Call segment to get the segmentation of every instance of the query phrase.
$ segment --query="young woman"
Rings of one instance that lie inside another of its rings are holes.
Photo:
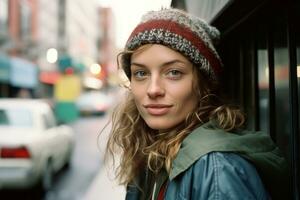
[[[121,66],[124,70],[130,82],[127,98],[115,111],[112,117],[112,129],[107,148],[107,156],[121,153],[121,159],[117,176],[122,184],[127,186],[126,200],[149,199],[185,200],[228,199],[287,199],[287,170],[286,164],[278,149],[267,135],[261,132],[252,133],[242,129],[245,119],[243,114],[239,109],[222,104],[218,95],[218,78],[222,69],[222,63],[214,46],[219,37],[218,30],[196,17],[176,9],[165,9],[158,11],[153,11],[144,15],[141,22],[133,31],[126,44],[125,51],[120,54]]]

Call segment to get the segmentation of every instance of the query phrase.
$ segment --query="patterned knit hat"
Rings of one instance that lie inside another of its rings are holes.
[[[172,9],[165,9],[157,11],[150,11],[143,16],[141,21],[133,31],[128,40],[125,47],[125,51],[133,51],[145,44],[162,44],[185,55],[188,59],[211,79],[216,80],[220,71],[221,71],[222,65],[221,59],[215,49],[214,45],[219,39],[219,31],[215,28],[207,24],[206,22],[199,18],[180,10],[171,8]],[[129,80],[131,75],[130,68],[130,56],[123,55],[122,60],[123,68]]]

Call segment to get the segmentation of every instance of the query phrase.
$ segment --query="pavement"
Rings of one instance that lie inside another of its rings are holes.
[[[117,184],[107,167],[103,167],[95,178],[87,192],[85,196],[84,195],[84,200],[124,200],[125,198],[125,187]]]
[[[125,198],[126,191],[124,186],[118,184],[115,178],[115,171],[111,162],[104,162],[104,156],[103,156],[105,151],[106,141],[107,141],[109,132],[105,130],[102,134],[101,139],[98,144],[99,154],[102,155],[102,162],[103,164],[98,173],[95,177],[86,193],[85,194],[83,200],[124,200]],[[119,158],[118,156],[115,156],[115,166],[118,166]]]
[[[118,184],[114,178],[114,170],[113,170],[111,165],[107,165],[103,162],[101,163],[104,163],[99,171],[99,172],[95,177],[89,188],[84,196],[83,200],[123,200],[125,199],[126,189],[125,191],[125,186],[118,185]],[[110,127],[111,129],[110,124],[101,134],[100,138],[102,139],[98,140],[98,146],[100,153],[100,155],[104,155],[106,143],[108,138]],[[109,95],[113,95],[114,99],[116,100],[115,104],[117,104],[119,100],[123,99],[125,90],[123,89],[119,89],[121,90],[115,90],[109,91]],[[115,166],[117,166],[118,158],[116,158],[115,161]]]

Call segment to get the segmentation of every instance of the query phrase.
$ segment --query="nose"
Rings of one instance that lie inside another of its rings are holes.
[[[163,84],[159,77],[157,76],[152,76],[149,83],[147,90],[147,94],[149,98],[155,98],[159,97],[164,96],[165,92],[164,87],[163,89]]]

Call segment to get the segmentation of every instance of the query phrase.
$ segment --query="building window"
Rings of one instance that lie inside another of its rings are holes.
[[[299,132],[300,126],[300,26],[298,22],[299,22],[300,18],[300,12],[299,14],[300,7],[300,3],[298,0],[295,5],[296,15],[297,13],[295,21],[297,25],[295,26],[296,46],[296,52],[297,72],[297,79],[298,85],[297,83],[298,89],[297,87],[298,91],[298,141],[300,146],[300,130]],[[300,147],[297,148],[300,150]],[[299,153],[300,155],[300,152]]]
[[[267,40],[266,31],[261,35],[258,35],[257,46],[257,51],[256,49],[257,57],[258,87],[258,102],[259,122],[258,129],[266,132],[270,134],[269,125],[269,111],[270,107],[269,92],[269,68],[268,55],[267,44],[266,42]]]
[[[291,129],[290,122],[291,117],[290,114],[290,101],[289,78],[290,80],[289,73],[289,59],[286,29],[287,31],[286,23],[285,21],[277,20],[277,24],[274,27],[274,32],[273,30],[274,38],[274,65],[275,97],[275,102],[276,124],[275,122],[276,130],[276,139],[277,143],[281,148],[284,152],[288,154],[290,145],[289,146],[290,140]]]
[[[293,138],[297,139],[296,144],[296,156],[294,156],[298,158],[300,157],[300,146],[299,148],[300,142],[300,130],[299,132],[300,126],[300,34],[300,26],[298,26],[295,33],[296,37],[296,57],[297,67],[296,71],[297,75],[297,80],[298,100],[298,128],[297,135]],[[298,177],[295,177],[299,179],[299,174],[298,172]],[[298,8],[300,8],[300,6],[298,3]],[[297,164],[299,165],[299,159]]]

